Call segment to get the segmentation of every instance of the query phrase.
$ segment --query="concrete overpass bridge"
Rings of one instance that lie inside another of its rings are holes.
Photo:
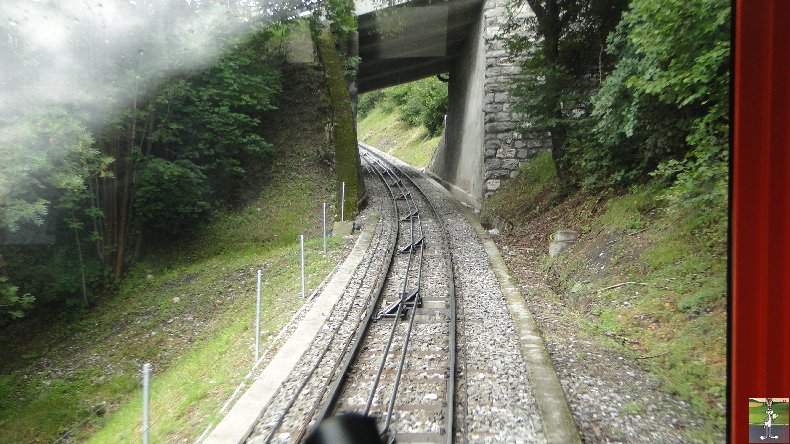
[[[497,38],[506,19],[506,0],[414,0],[393,5],[382,6],[377,2],[358,0],[357,7],[359,26],[358,54],[361,59],[357,80],[357,90],[361,93],[441,74],[447,74],[449,97],[445,133],[429,168],[429,173],[442,180],[456,196],[476,207],[508,179],[514,176],[518,167],[540,151],[548,148],[548,140],[523,139],[517,130],[512,109],[513,100],[508,92],[510,79],[519,74],[517,62],[508,58],[502,41]],[[533,13],[527,9],[520,14],[527,17]]]

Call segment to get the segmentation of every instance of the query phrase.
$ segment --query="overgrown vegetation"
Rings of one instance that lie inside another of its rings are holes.
[[[678,1],[516,0],[513,9],[526,2],[536,14],[525,22],[513,19],[506,38],[512,55],[520,58],[524,76],[512,86],[527,131],[551,135],[552,153],[536,158],[484,205],[482,218],[505,228],[514,227],[528,247],[547,251],[549,235],[561,229],[578,229],[582,238],[566,253],[553,259],[539,252],[549,279],[563,304],[579,315],[578,327],[606,346],[619,350],[660,377],[663,389],[687,401],[704,423],[701,429],[686,431],[689,441],[714,441],[723,437],[726,376],[726,263],[729,46],[730,3],[719,0]]]
[[[149,60],[148,48],[164,49],[179,45],[167,31],[169,7],[178,9],[183,21],[206,17],[208,5],[176,2],[152,9],[147,2],[122,6],[142,8],[153,25],[131,39],[145,48],[119,66],[100,66],[120,58],[95,57],[95,69],[121,75],[110,80],[118,97],[106,97],[114,112],[97,118],[79,107],[43,110],[32,108],[2,125],[0,152],[0,442],[52,442],[63,434],[67,440],[85,441],[93,435],[96,442],[139,441],[139,373],[142,362],[154,363],[153,439],[165,442],[195,439],[217,416],[218,409],[250,368],[255,268],[264,268],[263,339],[271,338],[301,304],[298,288],[298,234],[307,235],[308,287],[315,288],[335,265],[343,239],[329,239],[330,255],[320,255],[321,201],[336,207],[333,145],[327,131],[333,123],[322,64],[288,65],[281,52],[292,28],[286,23],[264,28],[230,2],[210,11],[223,19],[210,25],[234,27],[240,19],[249,33],[217,32],[224,41],[210,44],[224,49],[198,69],[170,52],[165,59]],[[352,35],[357,22],[348,0],[316,3],[300,0],[297,5],[333,18],[335,36]],[[4,20],[0,26],[23,63],[35,46],[13,35],[13,27]],[[283,2],[267,13],[292,18],[295,2]],[[307,19],[315,31],[320,27],[318,19]],[[341,82],[347,71],[338,70]]]
[[[379,109],[385,113],[396,111],[400,120],[412,127],[424,127],[432,137],[441,134],[444,124],[444,116],[447,112],[448,95],[447,84],[433,77],[367,93],[360,96],[358,107],[359,118],[364,119],[375,109]]]
[[[124,37],[135,45],[135,54],[121,57],[111,53],[110,40],[117,36],[101,34],[86,23],[74,38],[75,50],[89,54],[89,73],[102,73],[109,94],[98,101],[106,108],[19,106],[25,111],[3,118],[0,136],[0,276],[0,326],[34,308],[38,316],[72,316],[95,303],[98,296],[114,292],[128,268],[145,252],[146,246],[183,235],[224,209],[241,204],[248,184],[271,162],[272,144],[264,138],[268,124],[265,113],[276,109],[281,87],[282,43],[289,31],[289,24],[264,25],[270,18],[290,19],[306,10],[316,14],[307,20],[315,31],[321,27],[318,16],[331,19],[333,34],[347,40],[355,32],[356,20],[350,0],[319,1],[293,0],[262,9],[252,4],[205,5],[198,2],[167,2],[156,7],[131,3],[118,7],[148,25],[137,26]],[[0,31],[7,39],[3,51],[20,71],[13,76],[42,76],[36,70],[36,42],[28,41],[4,9]],[[211,20],[211,36],[181,43],[182,35],[170,31],[188,23],[193,34],[202,21]],[[180,46],[207,45],[206,51],[217,56],[202,63],[193,62]],[[345,102],[335,113],[351,107]],[[94,43],[105,35],[101,46]],[[249,165],[258,169],[251,175]]]
[[[565,195],[549,153],[538,156],[483,205],[483,221],[513,229],[508,236],[538,257],[560,301],[576,315],[571,318],[576,328],[594,338],[604,347],[613,348],[659,376],[663,390],[688,402],[697,416],[704,419],[701,429],[687,430],[689,441],[715,441],[723,436],[725,424],[726,352],[726,256],[721,248],[711,248],[709,237],[699,236],[694,211],[671,206],[665,196],[674,193],[660,180],[634,185],[622,192],[594,193],[579,191]],[[552,258],[547,256],[549,236],[560,229],[574,229],[582,233],[579,241],[565,254]]]
[[[413,127],[403,122],[395,109],[388,111],[381,107],[376,107],[371,111],[366,113],[365,117],[358,120],[358,131],[360,141],[366,143],[386,152],[417,168],[424,168],[429,164],[440,141],[440,136],[431,136],[423,126]]]
[[[332,152],[325,134],[328,104],[322,67],[284,65],[282,109],[258,116],[271,124],[258,133],[272,145],[268,160],[249,163],[244,200],[231,208],[217,208],[210,224],[201,224],[176,239],[163,239],[143,252],[114,291],[78,315],[49,321],[45,326],[36,315],[3,327],[0,342],[0,442],[52,442],[67,432],[72,441],[117,442],[139,442],[139,373],[142,362],[153,363],[152,440],[164,442],[193,440],[211,423],[216,423],[219,408],[252,366],[255,270],[263,268],[263,343],[273,337],[303,301],[299,293],[298,235],[306,234],[308,289],[316,287],[336,264],[342,239],[329,240],[330,255],[320,254],[321,201],[334,204],[333,170],[325,153]]]
[[[335,265],[341,238],[329,239],[330,256],[321,255],[320,210],[314,202],[332,195],[324,176],[320,176],[296,189],[285,179],[271,185],[260,197],[242,210],[220,214],[215,222],[180,242],[177,248],[138,261],[119,288],[118,294],[82,316],[79,321],[53,324],[47,331],[30,331],[31,325],[16,324],[2,336],[0,358],[0,443],[51,443],[67,431],[80,442],[99,430],[93,442],[140,442],[139,366],[144,362],[154,363],[151,439],[168,443],[187,438],[193,441],[209,423],[217,421],[219,408],[253,364],[252,351],[256,267],[264,270],[262,305],[262,344],[273,337],[300,305],[298,235],[304,232],[314,239],[306,243],[308,288],[315,288]],[[262,223],[263,215],[269,215],[283,223]],[[250,232],[264,233],[250,239]]]
[[[506,191],[492,195],[485,203],[481,212],[481,219],[489,223],[496,223],[501,221],[507,223],[527,221],[539,215],[559,203],[560,196],[556,184],[557,172],[550,154],[540,154],[535,157],[519,171],[519,175],[506,184]]]
[[[209,68],[169,78],[147,97],[139,93],[133,79],[128,86],[135,90],[129,108],[121,110],[107,126],[91,134],[77,113],[48,111],[21,118],[14,127],[11,144],[3,150],[2,176],[12,178],[12,185],[0,203],[0,228],[12,235],[21,229],[38,233],[39,239],[25,239],[20,243],[49,244],[50,255],[29,256],[35,245],[4,246],[2,272],[22,293],[35,296],[40,311],[51,313],[88,306],[97,292],[113,289],[130,263],[139,257],[145,243],[181,234],[237,198],[239,189],[244,183],[246,163],[266,161],[273,149],[260,135],[261,115],[274,107],[280,86],[278,73],[271,62],[272,55],[264,49],[271,32],[263,28],[251,36],[229,43],[227,52]],[[42,229],[51,239],[41,240]],[[147,69],[142,62],[135,70]],[[133,70],[132,77],[143,75]]]
[[[443,130],[448,98],[447,84],[435,78],[427,78],[421,80],[363,94],[359,97],[358,108],[358,131],[360,140],[386,152],[418,168],[423,168],[428,166],[440,141]]]
[[[551,135],[553,161],[566,192],[579,188],[590,191],[620,189],[656,178],[672,190],[662,196],[675,207],[682,207],[693,214],[698,228],[722,248],[727,199],[728,109],[730,3],[722,0],[659,0],[604,1],[600,0],[514,0],[511,8],[515,11],[523,2],[530,6],[536,15],[523,22],[513,17],[506,38],[512,55],[522,58],[523,78],[514,84],[513,93],[518,100],[515,108],[522,113],[531,132]]]

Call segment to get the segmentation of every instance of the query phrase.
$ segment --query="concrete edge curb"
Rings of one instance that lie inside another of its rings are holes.
[[[528,373],[544,426],[544,433],[549,443],[580,443],[581,439],[565,394],[544,344],[538,328],[524,298],[509,271],[498,249],[489,234],[466,208],[462,208],[462,212],[479,236],[488,255],[491,266],[500,284],[500,288],[506,300],[510,314],[515,326],[519,341],[520,350],[526,364]]]
[[[315,300],[295,330],[247,390],[236,402],[228,413],[212,431],[203,442],[207,444],[239,444],[245,441],[282,384],[290,374],[304,353],[309,350],[314,338],[329,316],[335,304],[345,290],[354,273],[370,246],[376,229],[381,221],[379,213],[372,213],[368,220],[376,223],[367,223],[345,261],[337,268],[332,278]]]

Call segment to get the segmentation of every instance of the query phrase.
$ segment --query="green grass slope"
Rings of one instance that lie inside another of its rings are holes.
[[[439,142],[441,136],[431,137],[426,129],[422,127],[412,127],[399,120],[397,109],[386,110],[381,107],[374,107],[365,117],[358,121],[358,137],[360,141],[388,153],[417,168],[424,168],[428,165]]]
[[[329,152],[324,135],[325,109],[320,72],[308,66],[287,72],[284,99],[265,132],[279,150],[272,164],[265,167],[267,174],[252,174],[245,203],[225,212],[189,236],[167,247],[149,246],[149,252],[130,271],[115,295],[105,298],[79,319],[42,326],[30,320],[0,331],[0,443],[50,443],[63,436],[65,442],[140,442],[141,433],[140,367],[145,362],[152,362],[151,442],[192,441],[218,419],[218,410],[253,365],[255,290],[256,269],[263,269],[262,316],[263,345],[273,338],[304,301],[300,297],[298,235],[306,233],[307,289],[315,289],[341,258],[342,238],[331,238],[327,257],[321,253],[321,202],[332,202],[334,180],[325,154]]]
[[[790,423],[789,403],[785,402],[781,403],[775,402],[773,405],[773,412],[778,416],[772,423],[778,425],[786,425]],[[766,417],[766,407],[763,405],[749,408],[749,420],[750,424],[763,424]]]
[[[721,215],[718,225],[699,232],[694,211],[673,208],[666,203],[664,189],[653,183],[634,187],[626,192],[594,195],[581,192],[563,198],[557,191],[557,177],[548,153],[536,158],[483,205],[482,222],[501,227],[507,232],[498,240],[530,256],[542,269],[560,301],[575,314],[569,318],[576,328],[658,376],[664,390],[688,401],[696,413],[705,420],[705,429],[696,438],[723,436],[725,424],[726,342],[726,244],[711,239],[726,239],[726,214]],[[572,229],[580,232],[580,239],[564,254],[549,258],[548,249],[551,235],[561,229]],[[719,233],[709,238],[705,233]]]

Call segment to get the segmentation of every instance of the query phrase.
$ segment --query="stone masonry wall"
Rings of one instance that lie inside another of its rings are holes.
[[[517,128],[518,114],[511,109],[515,100],[510,94],[510,80],[521,72],[516,60],[509,57],[502,36],[502,27],[507,19],[506,0],[486,0],[483,9],[485,23],[484,32],[485,45],[484,128],[484,198],[488,197],[502,185],[504,181],[517,175],[517,170],[535,155],[549,148],[550,144],[547,138],[523,137]],[[526,17],[534,14],[525,4],[518,16]]]

